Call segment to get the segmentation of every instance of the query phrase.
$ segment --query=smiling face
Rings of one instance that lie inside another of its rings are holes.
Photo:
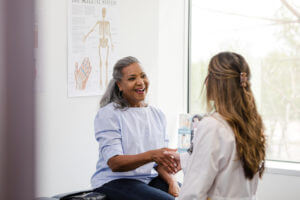
[[[146,96],[149,84],[148,78],[147,77],[145,73],[140,66],[139,63],[134,63],[130,65],[124,68],[123,67],[122,74],[123,76],[120,82],[119,80],[117,83],[119,90],[123,92],[123,98],[125,98],[129,103],[131,107],[141,107],[144,100]]]

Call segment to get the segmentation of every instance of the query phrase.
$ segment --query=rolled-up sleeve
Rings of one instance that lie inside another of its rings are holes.
[[[99,146],[99,153],[103,156],[105,163],[112,157],[116,155],[123,155],[122,140],[120,125],[120,122],[115,112],[111,110],[108,110],[100,109],[97,114],[94,121],[95,137],[98,142]]]

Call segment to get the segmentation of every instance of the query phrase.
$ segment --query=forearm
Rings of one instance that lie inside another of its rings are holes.
[[[174,151],[174,149],[162,148],[160,149],[152,150],[142,153],[134,155],[121,155],[115,156],[109,159],[107,163],[110,168],[115,172],[121,172],[133,170],[141,166],[150,162],[155,162],[160,165],[164,166],[168,172],[173,172],[173,173],[177,172],[176,170],[176,166],[177,166],[176,162],[172,156],[168,155],[167,151]]]
[[[177,184],[177,181],[174,175],[170,173],[169,173],[165,170],[163,166],[159,165],[160,166],[157,166],[156,170],[161,178],[166,181],[169,185],[172,183],[176,182]]]
[[[151,151],[148,151],[146,152],[134,155],[118,155],[113,157],[109,159],[107,165],[111,168],[113,172],[121,172],[130,171],[135,169],[141,166],[153,161]]]
[[[168,193],[174,196],[174,197],[178,197],[180,189],[177,181],[174,175],[170,173],[167,172],[164,166],[158,166],[156,169],[162,179],[166,181],[169,187],[168,189]]]

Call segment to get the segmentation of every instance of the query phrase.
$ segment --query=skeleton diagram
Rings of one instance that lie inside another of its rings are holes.
[[[102,20],[98,20],[89,32],[84,36],[83,41],[84,43],[86,40],[92,32],[96,30],[97,26],[99,29],[99,45],[98,45],[100,61],[99,60],[100,74],[100,85],[101,89],[103,87],[102,78],[102,71],[103,61],[104,59],[105,63],[105,84],[107,87],[108,81],[108,60],[110,47],[109,46],[109,41],[107,40],[111,40],[110,41],[111,50],[113,50],[113,46],[114,47],[112,43],[110,27],[110,22],[105,19],[106,15],[106,8],[103,7],[102,10]],[[102,58],[102,51],[104,51],[104,58],[103,60]]]

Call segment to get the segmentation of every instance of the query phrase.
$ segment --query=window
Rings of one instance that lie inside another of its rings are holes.
[[[252,74],[251,82],[257,105],[265,123],[268,146],[267,153],[268,160],[275,160],[295,162],[300,162],[300,2],[296,0],[267,0],[263,1],[259,0],[251,0],[245,1],[233,0],[221,1],[213,0],[207,1],[191,0],[190,30],[191,36],[190,46],[191,54],[189,81],[189,113],[201,113],[205,112],[203,105],[201,90],[203,86],[204,79],[207,73],[208,62],[212,56],[221,51],[233,51],[239,53],[245,57],[249,64]]]

